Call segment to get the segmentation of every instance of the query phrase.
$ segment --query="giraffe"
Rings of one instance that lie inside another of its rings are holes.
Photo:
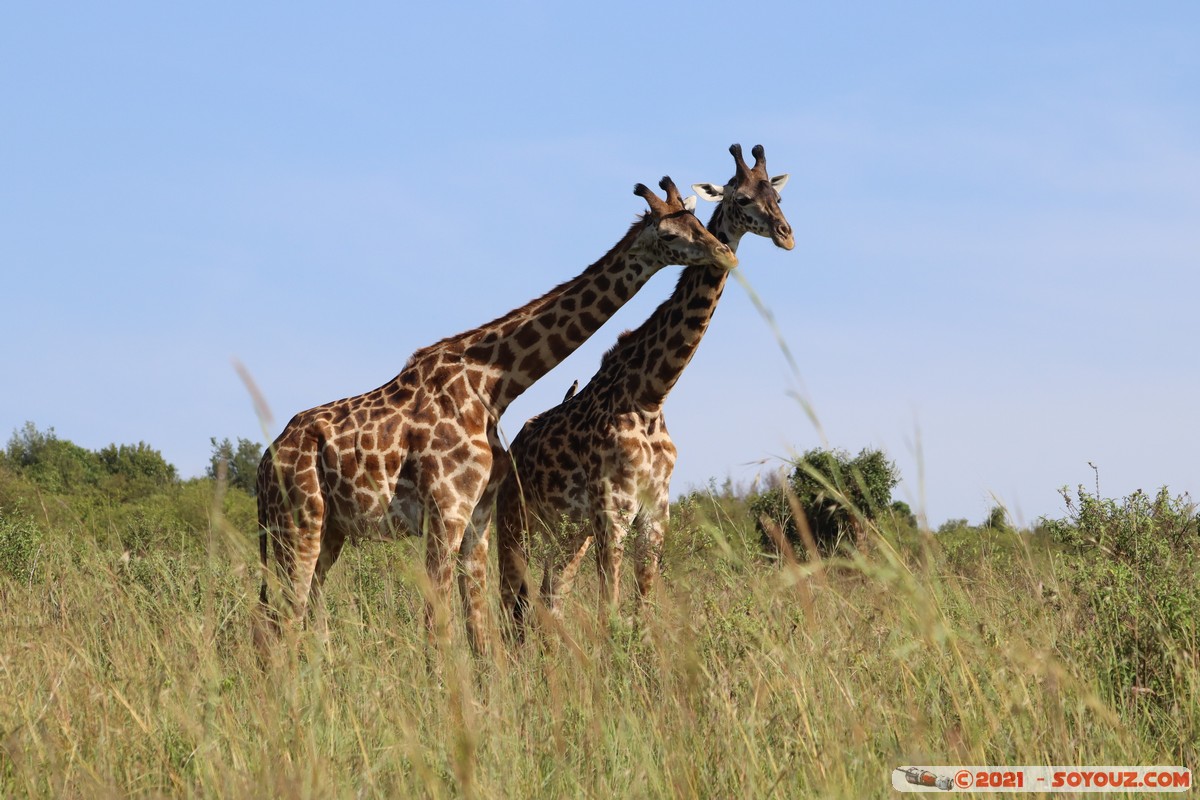
[[[597,375],[577,394],[573,388],[559,405],[529,420],[510,445],[512,467],[497,490],[497,549],[500,565],[501,608],[507,637],[521,640],[529,603],[528,568],[529,544],[539,544],[544,565],[540,594],[549,612],[558,616],[592,540],[596,543],[602,617],[616,605],[624,540],[630,527],[634,527],[639,605],[645,599],[657,574],[659,554],[669,514],[669,484],[677,453],[666,428],[661,407],[704,336],[727,279],[729,272],[698,264],[683,270],[673,294],[636,330],[624,332],[604,357]],[[692,187],[705,199],[718,202],[707,229],[735,250],[746,232],[768,237],[779,247],[789,250],[795,245],[792,230],[780,208],[779,193],[789,176],[768,177],[762,145],[753,147],[754,167],[746,165],[739,144],[729,147],[735,162],[735,175],[726,185],[696,184]]]
[[[650,207],[607,254],[576,276],[538,298],[486,324],[416,351],[396,377],[370,392],[321,405],[295,415],[264,454],[257,475],[260,554],[265,574],[259,606],[268,621],[267,637],[280,632],[279,616],[267,601],[268,538],[271,542],[276,568],[291,605],[288,627],[302,620],[310,600],[318,604],[322,584],[347,539],[383,535],[426,535],[425,565],[434,600],[425,604],[426,629],[431,641],[447,633],[436,611],[446,608],[457,561],[468,640],[476,653],[487,650],[484,594],[488,528],[495,493],[487,488],[509,468],[497,431],[497,420],[516,397],[581,345],[657,271],[670,263],[730,270],[738,263],[732,249],[708,232],[693,214],[695,197],[684,200],[669,177],[662,178],[665,201],[641,183],[634,190]]]

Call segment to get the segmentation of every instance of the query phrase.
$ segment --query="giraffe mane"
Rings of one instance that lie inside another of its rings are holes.
[[[620,333],[614,343],[604,354],[601,359],[600,365],[597,374],[604,372],[619,363],[619,356],[623,355],[628,346],[629,342],[636,339],[636,335],[641,329],[640,325],[638,329],[628,329]]]

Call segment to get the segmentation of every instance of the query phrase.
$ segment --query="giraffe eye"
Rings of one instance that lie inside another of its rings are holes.
[[[746,206],[751,202],[751,198],[747,196],[740,196],[736,198],[736,203],[741,206]]]
[[[661,233],[660,236],[661,240],[669,242],[677,239],[680,237],[676,234],[668,233]]]

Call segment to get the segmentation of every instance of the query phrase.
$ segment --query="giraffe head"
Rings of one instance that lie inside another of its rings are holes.
[[[778,246],[790,251],[794,246],[793,232],[780,207],[780,191],[788,180],[788,173],[769,178],[766,168],[764,149],[761,145],[755,145],[751,152],[756,161],[752,167],[747,165],[743,158],[741,146],[736,143],[729,148],[735,160],[736,173],[726,185],[720,187],[710,183],[693,184],[693,189],[706,200],[721,202],[729,220],[736,228],[771,239]]]
[[[634,249],[642,252],[659,264],[677,264],[687,266],[707,266],[730,270],[737,266],[737,258],[732,249],[709,232],[694,214],[696,200],[695,196],[684,199],[669,177],[663,177],[659,184],[666,194],[665,201],[644,185],[638,183],[633,192],[647,201],[650,210],[642,219],[643,228],[634,245]]]

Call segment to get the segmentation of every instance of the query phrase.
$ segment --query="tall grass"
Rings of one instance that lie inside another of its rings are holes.
[[[590,573],[568,603],[564,626],[483,661],[471,658],[461,637],[439,656],[430,655],[422,623],[420,542],[373,543],[346,550],[327,587],[328,639],[306,632],[282,664],[260,668],[249,635],[259,572],[251,534],[215,522],[206,546],[134,553],[63,527],[46,529],[30,519],[0,516],[0,551],[21,567],[0,571],[0,796],[566,797],[881,797],[890,794],[890,771],[907,764],[1194,764],[1200,744],[1200,706],[1195,669],[1181,678],[1165,724],[1149,724],[1137,696],[1114,695],[1095,647],[1075,647],[1082,608],[1056,556],[1017,545],[991,557],[954,558],[928,536],[871,528],[866,554],[814,564],[777,567],[755,554],[753,522],[700,497],[680,517],[651,613],[609,627],[596,624]]]

